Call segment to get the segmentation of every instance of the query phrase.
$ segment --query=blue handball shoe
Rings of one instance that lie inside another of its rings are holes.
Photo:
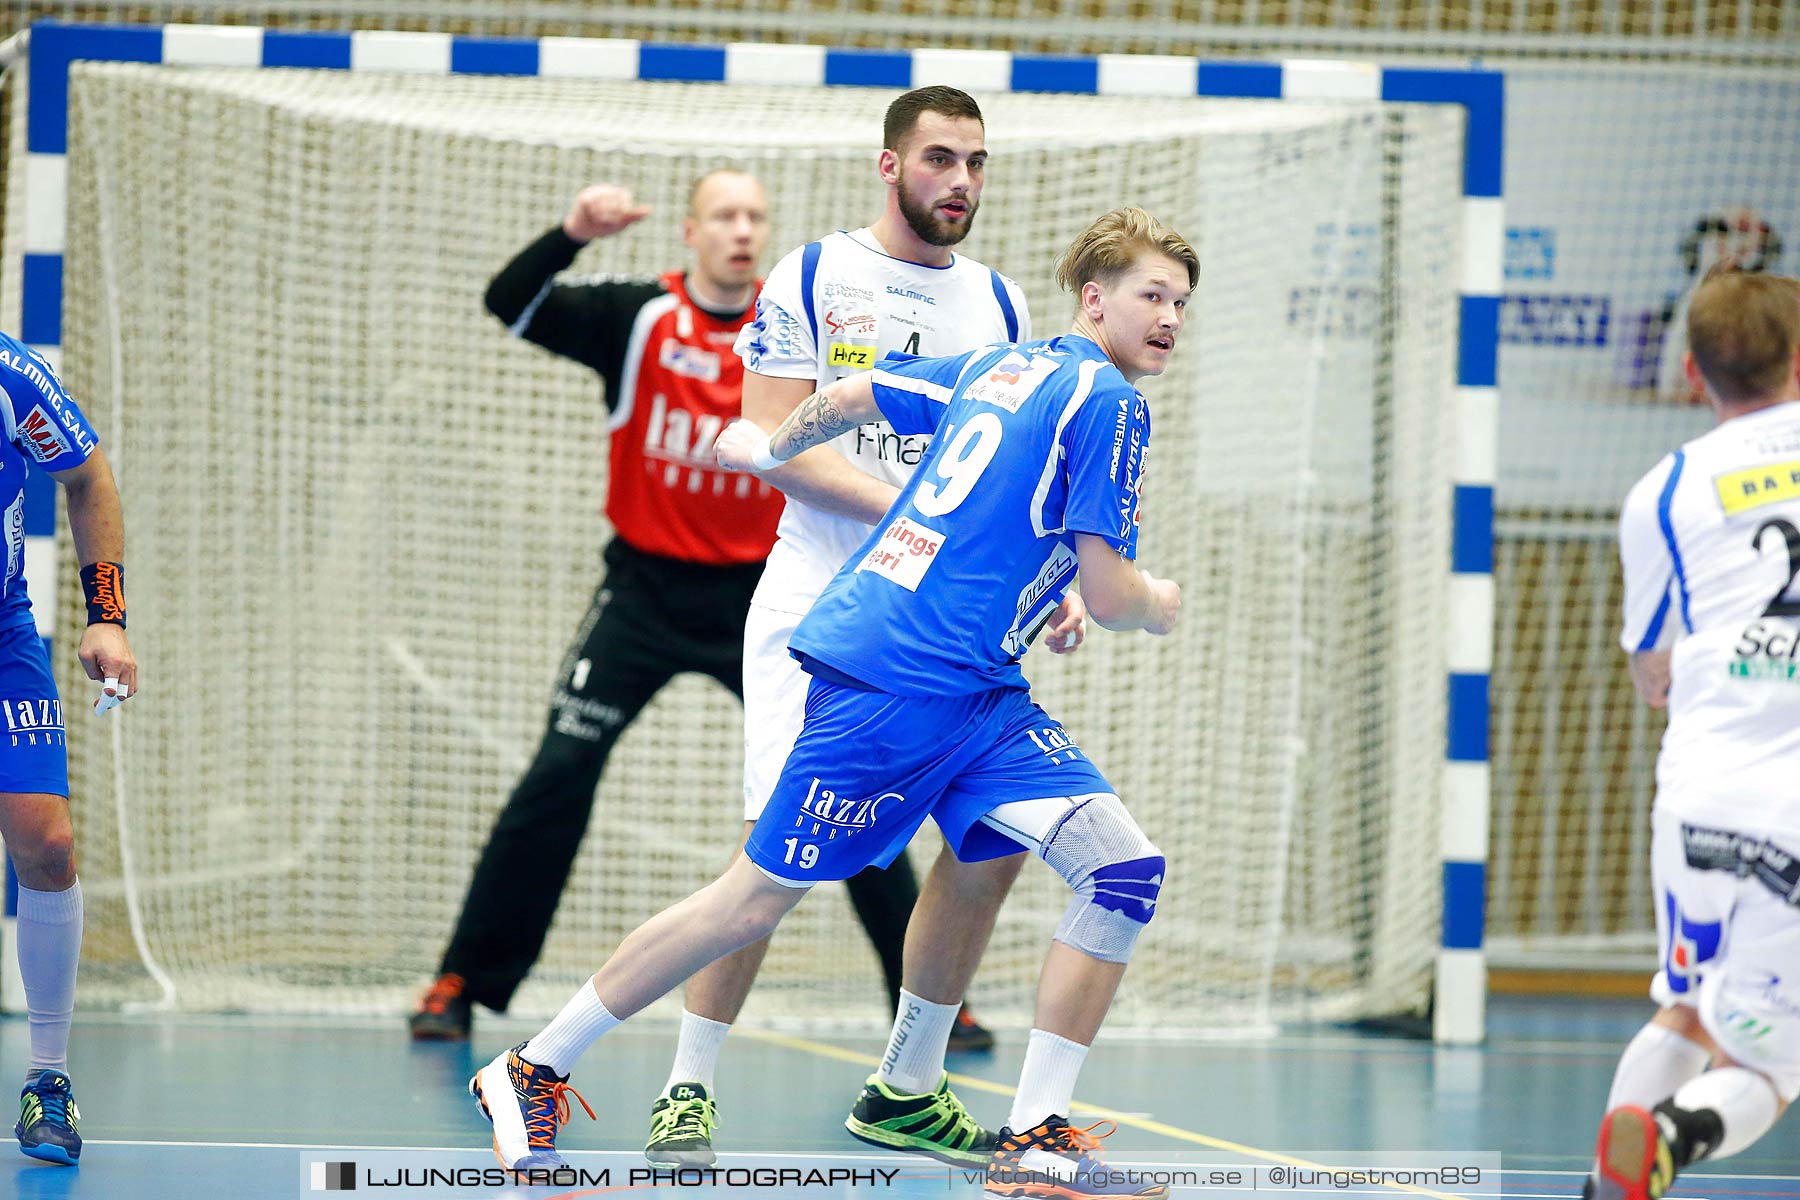
[[[66,1073],[53,1069],[40,1071],[21,1091],[21,1112],[14,1131],[23,1153],[34,1158],[63,1165],[76,1165],[81,1152],[82,1140],[77,1130],[79,1112],[72,1095],[72,1082]]]

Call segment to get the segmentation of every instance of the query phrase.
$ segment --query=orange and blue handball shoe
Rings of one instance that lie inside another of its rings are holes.
[[[1625,1106],[1608,1111],[1602,1121],[1597,1144],[1595,1169],[1585,1193],[1595,1200],[1661,1200],[1673,1181],[1676,1173],[1673,1149],[1655,1117],[1642,1107]]]
[[[1053,1115],[1034,1128],[1018,1133],[1003,1127],[986,1170],[985,1192],[990,1197],[1029,1198],[1033,1200],[1111,1200],[1117,1198],[1160,1200],[1168,1195],[1168,1184],[1152,1180],[1146,1172],[1109,1166],[1098,1156],[1099,1141],[1117,1129],[1108,1121],[1084,1128],[1072,1126],[1064,1117]],[[1094,1134],[1102,1123],[1109,1126],[1104,1133]]]
[[[471,1078],[468,1089],[493,1127],[493,1142],[496,1156],[504,1167],[517,1172],[550,1171],[568,1166],[555,1149],[556,1132],[571,1119],[568,1097],[573,1094],[591,1118],[598,1119],[584,1098],[567,1085],[567,1076],[556,1076],[546,1067],[521,1058],[524,1042],[494,1059]]]
[[[21,1114],[14,1131],[23,1153],[34,1158],[63,1165],[77,1165],[82,1146],[82,1140],[77,1129],[79,1113],[72,1094],[72,1082],[65,1072],[49,1069],[33,1075],[21,1092]]]

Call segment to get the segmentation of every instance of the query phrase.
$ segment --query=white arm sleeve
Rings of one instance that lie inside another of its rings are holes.
[[[1619,530],[1620,555],[1624,578],[1623,623],[1619,645],[1628,653],[1666,648],[1672,644],[1684,618],[1680,588],[1667,538],[1662,527],[1661,496],[1675,463],[1672,454],[1641,478],[1628,495],[1621,512]]]

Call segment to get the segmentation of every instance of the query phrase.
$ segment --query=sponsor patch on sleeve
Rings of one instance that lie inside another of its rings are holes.
[[[58,423],[46,413],[42,405],[36,405],[18,427],[18,441],[39,463],[47,463],[64,454],[72,452],[71,445]]]

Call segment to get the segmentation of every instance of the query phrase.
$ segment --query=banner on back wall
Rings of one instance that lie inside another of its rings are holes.
[[[1726,259],[1741,269],[1800,273],[1800,79],[1756,72],[1584,64],[1549,68],[1508,65],[1506,168],[1507,242],[1500,334],[1503,399],[1497,503],[1506,508],[1612,512],[1632,482],[1674,446],[1710,427],[1710,412],[1692,402],[1680,368],[1687,297],[1711,264]]]

